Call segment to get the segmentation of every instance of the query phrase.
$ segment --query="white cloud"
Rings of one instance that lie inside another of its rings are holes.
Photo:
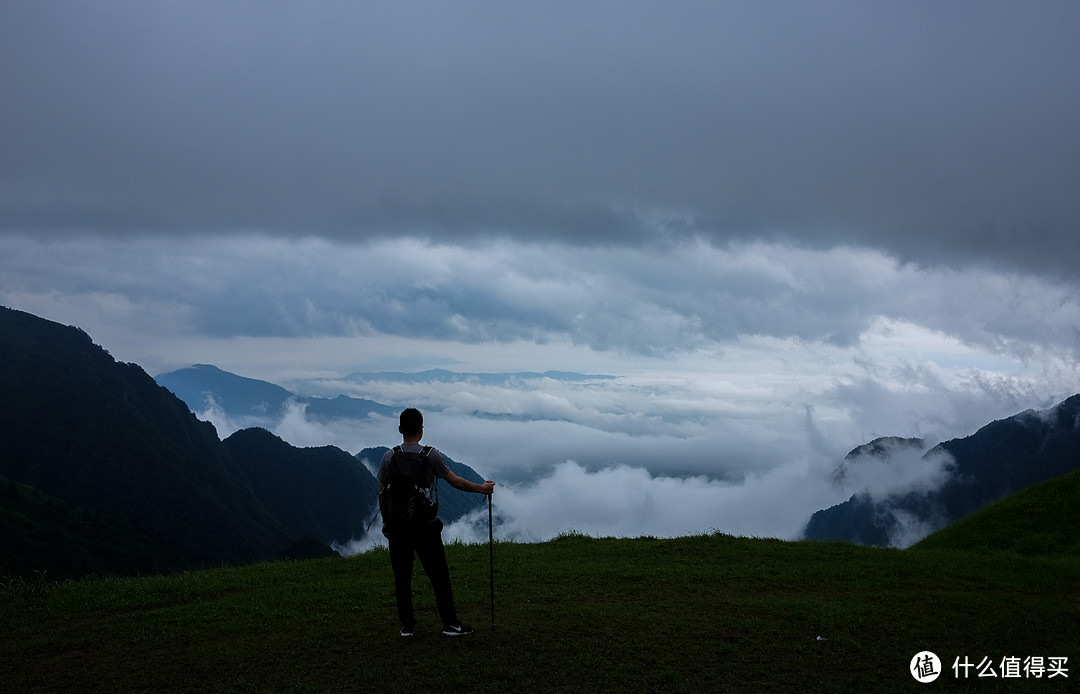
[[[645,469],[621,465],[590,471],[571,460],[557,465],[549,474],[528,483],[498,485],[492,498],[495,540],[529,542],[545,541],[565,532],[577,532],[599,537],[670,537],[716,531],[745,536],[796,538],[812,512],[839,501],[837,493],[813,465],[804,460],[733,484],[701,477],[655,476]],[[444,528],[444,540],[486,544],[489,535],[487,506]],[[340,548],[345,553],[356,553],[386,542],[376,535]]]
[[[496,540],[543,541],[562,533],[574,531],[594,536],[636,537],[643,536],[669,537],[715,531],[747,536],[794,538],[800,534],[805,522],[814,511],[842,500],[816,464],[804,459],[737,482],[723,482],[703,477],[675,477],[653,474],[643,468],[618,465],[591,471],[570,460],[558,465],[547,475],[531,482],[498,486],[493,498]],[[487,509],[480,509],[445,530],[446,537],[469,542],[487,541]]]
[[[806,411],[790,414],[787,422],[754,424],[751,416],[732,420],[736,426],[671,435],[604,431],[579,423],[547,420],[517,421],[428,412],[425,441],[496,481],[497,538],[522,541],[543,540],[572,530],[598,536],[673,536],[718,530],[729,534],[797,538],[811,513],[843,501],[854,492],[866,492],[877,499],[939,486],[950,472],[947,456],[922,456],[934,440],[917,449],[889,450],[879,457],[868,456],[843,464],[844,476],[838,484],[835,473],[845,450],[838,447],[839,438],[851,449],[852,422],[830,421]],[[363,447],[394,444],[396,420],[388,418],[320,424],[306,420],[303,408],[293,405],[267,426],[296,446],[334,444],[354,453]],[[486,514],[479,512],[446,528],[446,539],[480,543],[486,540]],[[901,542],[915,537],[921,529],[907,522]],[[380,541],[376,537],[341,551],[358,551]],[[581,457],[577,460],[561,457],[572,451]]]
[[[913,493],[924,493],[936,490],[947,480],[954,464],[952,456],[943,450],[930,450],[940,441],[923,441],[923,446],[915,446],[913,440],[909,439],[902,443],[891,439],[879,443],[875,453],[865,452],[847,459],[840,465],[834,478],[835,485],[846,496],[852,493],[867,493],[875,500],[883,501],[891,497]]]
[[[199,410],[197,405],[192,409],[198,418],[213,424],[218,434],[219,438],[224,439],[236,431],[245,427],[241,424],[231,419],[219,402],[212,396],[207,393],[204,409]],[[189,407],[193,405],[189,402]]]
[[[943,527],[944,522],[937,518],[921,519],[910,513],[896,508],[889,508],[886,512],[892,515],[894,523],[887,541],[889,547],[906,548],[921,540],[934,531]]]

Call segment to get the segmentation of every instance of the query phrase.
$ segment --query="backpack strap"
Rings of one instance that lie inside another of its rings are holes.
[[[372,519],[368,524],[365,532],[369,532],[374,522],[382,514],[382,505],[381,492],[378,499],[376,511]],[[402,453],[401,445],[395,445],[392,450],[393,454]],[[425,448],[430,449],[430,446]],[[426,458],[426,451],[425,453],[425,460]]]
[[[423,446],[421,453],[421,458],[425,464],[429,466],[432,478],[431,488],[432,492],[432,496],[430,500],[433,502],[435,507],[438,508],[438,483],[439,479],[434,468],[434,465],[429,461],[429,456],[433,448],[432,446]]]
[[[392,448],[392,454],[390,464],[390,469],[396,470],[396,462],[395,460],[398,455],[403,453],[401,445],[397,445]]]

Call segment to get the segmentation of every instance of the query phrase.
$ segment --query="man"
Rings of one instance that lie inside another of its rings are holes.
[[[441,533],[444,524],[437,517],[437,479],[441,478],[459,490],[491,495],[495,484],[492,480],[477,484],[464,479],[450,470],[438,450],[419,445],[423,434],[423,417],[419,409],[407,408],[400,415],[398,428],[404,442],[384,455],[378,472],[380,509],[383,516],[383,534],[387,537],[394,576],[397,607],[401,626],[400,634],[404,637],[413,636],[415,627],[412,593],[413,556],[418,556],[433,588],[443,626],[443,634],[450,637],[471,634],[473,629],[461,624],[457,617]]]

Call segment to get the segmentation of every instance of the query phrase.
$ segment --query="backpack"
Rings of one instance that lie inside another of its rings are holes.
[[[427,459],[432,447],[427,445],[419,452],[404,452],[400,446],[395,446],[391,460],[386,471],[381,506],[384,522],[397,526],[421,526],[437,519],[438,505],[437,479],[434,469],[434,465]]]

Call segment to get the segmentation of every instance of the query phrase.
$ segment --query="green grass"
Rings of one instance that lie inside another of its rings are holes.
[[[1080,557],[1080,470],[1036,484],[990,504],[942,529],[917,543],[918,548],[946,549],[959,548],[992,552],[1006,551],[1032,555],[1051,555]]]
[[[478,632],[468,638],[441,638],[431,591],[420,571],[414,584],[419,625],[414,639],[398,638],[389,559],[384,549],[351,558],[271,563],[138,579],[94,579],[54,584],[44,580],[6,582],[0,589],[0,692],[240,691],[507,692],[905,691],[958,689],[1065,691],[1080,678],[1080,559],[923,549],[905,551],[712,535],[674,539],[599,539],[570,535],[542,544],[496,543],[496,627],[490,626],[488,546],[450,545],[447,549],[459,612]],[[999,661],[1006,656],[1068,656],[1069,679],[955,680],[950,667],[956,656]],[[936,652],[946,671],[933,685],[919,685],[908,673],[909,660],[922,649]]]

